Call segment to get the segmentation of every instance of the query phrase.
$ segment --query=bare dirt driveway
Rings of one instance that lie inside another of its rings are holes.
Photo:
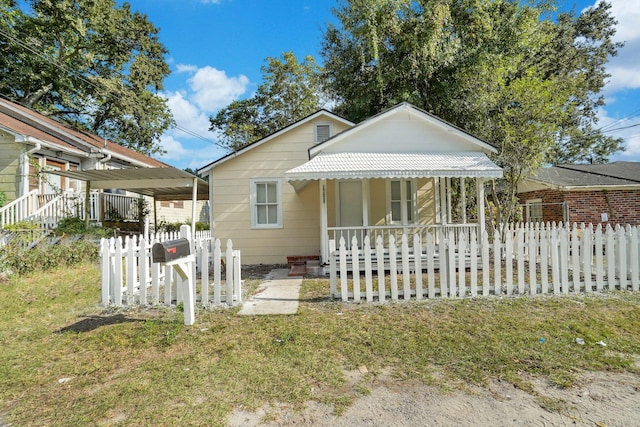
[[[265,407],[255,412],[235,411],[229,419],[229,426],[289,426],[300,425],[323,426],[591,426],[602,427],[625,426],[640,426],[640,377],[629,373],[585,373],[577,386],[567,389],[560,389],[540,380],[532,379],[535,390],[531,393],[520,390],[505,382],[493,381],[485,388],[474,388],[445,394],[434,387],[397,381],[389,378],[379,380],[369,395],[360,398],[340,416],[333,415],[331,407],[315,402],[308,402],[303,412],[295,411],[285,405]],[[349,374],[351,380],[358,376],[358,372]]]

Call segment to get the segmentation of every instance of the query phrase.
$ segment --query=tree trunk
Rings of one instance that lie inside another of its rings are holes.
[[[49,83],[32,94],[27,96],[28,97],[23,98],[23,105],[30,108],[36,103],[53,88],[53,84]]]

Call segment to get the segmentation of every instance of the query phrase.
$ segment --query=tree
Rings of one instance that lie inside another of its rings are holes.
[[[159,136],[174,123],[165,99],[157,94],[170,70],[163,57],[168,51],[158,40],[158,31],[145,15],[131,11],[128,2],[119,7],[114,0],[32,0],[28,11],[20,9],[12,0],[0,0],[0,94],[51,117],[65,122],[146,154],[161,152],[158,144]]]
[[[311,114],[320,109],[323,103],[320,81],[320,68],[313,57],[307,56],[300,64],[292,52],[284,52],[281,59],[272,57],[266,59],[267,64],[261,68],[263,79],[254,96],[246,99],[233,101],[230,105],[220,110],[215,117],[210,117],[210,130],[220,132],[220,142],[231,150],[237,150],[250,143],[267,136],[286,126]]]
[[[330,25],[325,33],[322,49],[327,94],[337,100],[337,111],[353,121],[361,120],[402,101],[408,101],[496,145],[499,151],[495,159],[504,169],[508,189],[502,201],[502,216],[499,222],[512,220],[516,201],[515,192],[518,182],[544,163],[603,161],[620,148],[621,141],[607,137],[597,130],[596,108],[604,104],[600,92],[607,77],[605,64],[621,45],[613,42],[615,23],[609,12],[610,5],[603,2],[576,17],[571,14],[559,14],[556,21],[544,18],[552,11],[546,6],[540,6],[508,0],[346,0],[335,12],[341,23],[341,28]]]

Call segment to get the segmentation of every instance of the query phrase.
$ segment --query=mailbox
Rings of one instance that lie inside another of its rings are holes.
[[[152,248],[152,259],[154,263],[165,263],[189,256],[191,254],[190,249],[190,244],[187,239],[181,238],[182,239],[171,240],[159,243],[155,243]]]

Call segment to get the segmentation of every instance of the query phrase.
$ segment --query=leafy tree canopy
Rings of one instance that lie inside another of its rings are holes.
[[[163,57],[168,52],[158,39],[158,31],[145,15],[131,11],[128,2],[119,7],[114,0],[31,0],[29,10],[22,9],[13,0],[0,0],[0,94],[47,115],[146,154],[159,153],[158,137],[174,123],[166,101],[157,94],[170,70]]]
[[[250,143],[267,136],[286,126],[311,114],[320,109],[323,103],[320,80],[320,68],[313,57],[307,55],[302,62],[298,62],[293,52],[284,52],[281,58],[267,57],[265,66],[261,67],[263,82],[258,87],[255,94],[250,98],[235,101],[219,111],[214,117],[210,117],[210,130],[218,132],[221,143],[232,150],[237,150]]]
[[[612,41],[616,23],[610,14],[610,4],[602,2],[578,15],[563,13],[550,20],[554,0],[537,3],[512,0],[344,0],[334,12],[342,27],[329,26],[325,33],[322,49],[326,89],[330,97],[336,100],[338,112],[356,122],[402,101],[407,101],[441,117],[496,145],[500,151],[495,160],[504,168],[507,185],[505,221],[512,218],[517,182],[544,163],[605,162],[612,153],[621,149],[621,140],[608,137],[597,129],[596,108],[604,104],[601,92],[607,77],[605,64],[621,45]]]

